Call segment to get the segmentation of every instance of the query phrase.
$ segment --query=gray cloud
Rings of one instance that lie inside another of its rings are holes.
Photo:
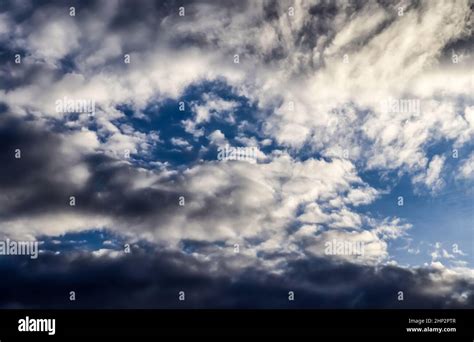
[[[473,285],[462,279],[448,279],[445,271],[422,268],[414,271],[392,266],[381,267],[377,269],[347,263],[334,263],[326,259],[311,259],[289,263],[287,271],[281,275],[269,275],[250,268],[245,270],[235,279],[230,271],[211,272],[207,263],[197,260],[190,255],[154,250],[145,251],[138,248],[131,254],[113,258],[105,256],[97,257],[82,253],[60,255],[44,254],[35,261],[28,262],[0,260],[0,270],[10,281],[0,283],[0,302],[3,308],[242,308],[431,308],[468,308],[474,304]],[[76,302],[69,302],[69,291],[76,291]],[[178,291],[185,291],[186,301],[178,301]],[[288,301],[288,291],[294,291],[295,301]],[[436,291],[437,287],[449,286],[449,292]],[[404,291],[404,301],[398,301],[398,291]],[[456,297],[460,292],[468,295],[461,299]],[[441,277],[443,281],[432,281]],[[434,289],[430,293],[425,289]]]

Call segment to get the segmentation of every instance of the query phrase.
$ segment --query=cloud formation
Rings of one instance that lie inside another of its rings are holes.
[[[398,307],[397,291],[409,291],[405,307],[465,307],[473,305],[473,274],[466,261],[444,266],[437,258],[420,267],[420,261],[398,262],[393,250],[412,250],[412,231],[419,232],[401,203],[412,196],[443,197],[448,189],[472,189],[472,143],[474,134],[472,5],[468,1],[362,2],[330,1],[184,1],[117,1],[76,3],[72,17],[70,6],[53,0],[39,4],[27,0],[18,2],[8,1],[0,12],[0,79],[0,236],[21,239],[56,237],[96,229],[113,232],[131,244],[149,243],[156,249],[152,254],[138,250],[125,257],[120,249],[101,248],[88,252],[53,255],[45,253],[36,265],[2,264],[12,279],[4,285],[3,307],[51,305],[23,293],[17,299],[10,289],[31,286],[30,272],[47,283],[62,279],[46,291],[53,307],[63,307],[57,294],[72,286],[85,292],[83,307],[150,307],[159,302],[148,300],[156,295],[166,307],[176,307],[175,294],[182,285],[191,288],[190,307],[291,307],[284,294],[295,288],[298,294],[297,307]],[[216,149],[225,145],[258,149],[257,163],[218,160]],[[94,114],[56,110],[55,102],[64,98],[94,101]],[[363,245],[363,253],[326,253],[327,244]],[[392,191],[405,181],[412,187],[403,196]],[[96,277],[100,294],[88,285],[87,279]],[[132,302],[122,300],[124,292],[131,292]],[[457,257],[473,257],[471,251]],[[462,195],[472,200],[472,191]]]

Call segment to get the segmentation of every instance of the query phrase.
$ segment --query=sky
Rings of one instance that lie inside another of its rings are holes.
[[[23,255],[0,255],[0,308],[326,308],[337,309],[472,308],[474,304],[474,73],[473,2],[466,0],[444,1],[246,1],[58,1],[6,0],[0,4],[0,241],[39,243],[38,259]],[[240,153],[222,155],[231,149]]]

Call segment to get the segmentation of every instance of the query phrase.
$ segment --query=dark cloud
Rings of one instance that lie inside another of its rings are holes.
[[[66,195],[72,187],[61,177],[61,162],[56,159],[61,141],[59,137],[50,132],[37,130],[31,122],[14,119],[4,114],[0,119],[0,162],[2,166],[0,170],[0,186],[2,190],[0,197],[2,205],[0,211],[2,219],[37,213],[47,210],[53,210],[60,203],[67,203]],[[21,158],[15,158],[17,151],[21,154]]]
[[[2,205],[0,212],[3,219],[25,217],[41,214],[79,211],[88,214],[98,214],[140,220],[151,217],[160,217],[164,222],[164,211],[169,215],[174,208],[178,208],[178,198],[182,195],[187,195],[185,191],[178,192],[164,190],[144,189],[132,190],[132,183],[139,173],[132,165],[115,160],[100,153],[81,155],[79,161],[74,160],[73,165],[69,164],[61,149],[67,145],[67,137],[39,127],[33,123],[4,115],[0,120],[0,185],[2,189],[1,199]],[[78,164],[85,165],[91,175],[84,185],[75,185],[67,175],[69,168]],[[76,196],[76,207],[69,207],[69,196]],[[21,149],[21,159],[14,158],[16,149]]]
[[[25,260],[18,257],[1,257],[0,262],[0,273],[9,281],[0,283],[0,303],[3,308],[241,308],[461,308],[473,307],[474,302],[472,294],[474,287],[461,280],[454,280],[451,284],[452,291],[447,294],[435,291],[430,294],[423,293],[424,289],[440,286],[431,277],[443,276],[441,271],[422,269],[412,271],[393,266],[375,268],[350,264],[337,264],[325,259],[313,259],[289,263],[287,273],[280,275],[271,275],[251,267],[236,274],[231,269],[213,273],[208,263],[197,261],[193,256],[180,253],[155,250],[147,251],[137,248],[132,253],[118,258],[99,257],[84,253],[65,254],[61,255],[43,254],[36,260]],[[452,299],[452,295],[468,289],[471,294],[463,303]],[[186,300],[182,302],[177,299],[179,291],[185,291]],[[69,291],[75,291],[77,300],[69,302]],[[295,301],[288,301],[288,291],[294,291]],[[404,302],[398,301],[398,291],[404,291]]]
[[[0,170],[0,186],[2,190],[0,197],[0,218],[4,220],[37,217],[45,214],[78,213],[86,219],[95,215],[112,219],[126,224],[131,231],[143,224],[151,230],[166,228],[170,219],[184,211],[179,205],[179,197],[184,196],[187,203],[191,203],[196,196],[202,196],[188,192],[189,180],[182,174],[177,174],[166,177],[149,187],[136,188],[133,183],[142,178],[144,170],[140,170],[132,164],[117,160],[100,152],[71,151],[66,155],[64,151],[69,145],[69,137],[67,132],[54,132],[61,127],[52,128],[49,124],[43,127],[34,122],[24,121],[6,114],[0,119],[0,161],[3,166]],[[252,186],[251,180],[239,176],[235,183],[223,187],[211,196],[206,196],[202,205],[186,211],[187,218],[192,222],[201,222],[207,225],[216,220],[236,220],[247,215],[258,214],[258,208],[242,208],[229,198],[244,185]],[[85,183],[77,184],[70,174],[70,169],[79,165],[85,167],[90,175]],[[74,196],[76,204],[73,208],[69,204],[70,196]],[[21,149],[21,159],[14,158],[16,149]],[[78,153],[74,158],[69,158],[71,153]]]

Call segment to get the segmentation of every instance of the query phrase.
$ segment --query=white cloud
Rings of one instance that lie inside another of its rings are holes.
[[[104,4],[79,27],[72,19],[36,20],[34,32],[22,27],[14,33],[19,42],[28,42],[29,64],[43,58],[50,67],[71,52],[75,52],[76,70],[58,77],[42,74],[34,81],[0,93],[0,101],[5,102],[15,116],[30,115],[43,123],[53,119],[65,121],[64,114],[54,111],[54,100],[64,97],[94,99],[98,107],[93,122],[99,127],[96,133],[81,129],[86,119],[82,116],[77,124],[64,123],[76,132],[69,134],[71,155],[64,157],[69,167],[62,173],[78,186],[88,181],[90,175],[78,156],[94,151],[102,151],[121,160],[126,149],[133,153],[148,153],[153,143],[160,142],[159,132],[141,133],[129,125],[118,125],[115,120],[125,117],[115,106],[128,103],[139,115],[148,104],[170,98],[178,99],[188,86],[204,81],[225,80],[238,95],[246,96],[264,114],[261,146],[269,146],[275,141],[283,151],[270,153],[257,164],[208,162],[186,169],[174,186],[179,190],[193,194],[185,206],[156,220],[143,220],[132,225],[112,217],[60,216],[57,222],[46,216],[35,220],[17,219],[4,223],[9,232],[22,225],[27,226],[29,234],[55,234],[67,230],[85,229],[94,226],[107,226],[122,232],[131,230],[152,240],[176,246],[184,239],[207,241],[225,240],[242,243],[258,238],[259,242],[243,250],[255,259],[257,251],[289,250],[304,240],[310,253],[318,254],[322,235],[367,242],[366,262],[377,262],[387,257],[387,240],[401,237],[410,226],[396,219],[373,220],[351,208],[372,203],[381,194],[358,177],[358,170],[393,170],[410,173],[413,182],[435,191],[443,187],[444,156],[438,155],[429,160],[426,150],[431,143],[449,140],[460,147],[473,140],[474,124],[472,103],[457,100],[472,96],[472,81],[467,64],[473,57],[467,54],[458,66],[444,64],[440,58],[446,45],[467,36],[469,5],[468,1],[422,2],[399,17],[394,8],[372,3],[364,4],[359,12],[354,12],[343,2],[334,3],[339,9],[330,20],[320,21],[309,14],[311,3],[304,1],[294,3],[295,17],[287,16],[288,3],[275,3],[277,13],[286,13],[271,21],[264,21],[264,4],[253,2],[232,11],[232,20],[227,9],[206,3],[189,5],[192,15],[181,21],[161,17],[157,27],[166,28],[158,41],[148,39],[156,34],[144,25],[131,28],[121,35],[107,31],[119,5],[115,2]],[[225,120],[229,125],[242,124],[234,118],[239,104],[204,92],[202,104],[191,103],[193,118],[181,121],[186,131],[199,138],[207,133],[202,127],[214,117]],[[420,100],[420,113],[386,112],[380,111],[380,101],[390,98]],[[155,176],[139,171],[132,182],[136,188],[163,186],[158,182],[169,175],[170,170],[159,170]],[[300,161],[285,152],[286,147],[293,153],[305,148],[331,158],[327,160],[310,158]],[[472,178],[472,155],[459,168],[459,178]],[[212,130],[208,139],[217,145],[226,141],[222,130]],[[9,19],[2,15],[0,19],[0,40],[4,37]],[[170,143],[188,149],[190,143],[175,136]],[[238,140],[247,146],[257,143],[250,137],[239,134]],[[123,55],[130,50],[131,64],[122,64]],[[294,224],[301,225],[292,236],[287,228]],[[177,49],[174,44],[181,40],[192,42]],[[241,62],[236,66],[232,61],[236,52]],[[348,55],[348,63],[343,62],[344,53]],[[192,45],[193,38],[202,43]]]
[[[388,256],[387,247],[387,243],[379,238],[373,231],[359,231],[361,232],[350,231],[330,230],[319,235],[307,249],[311,253],[318,256],[327,256],[327,249],[328,243],[338,242],[348,244],[355,247],[360,245],[363,246],[360,250],[355,248],[352,249],[353,253],[334,253],[330,254],[332,257],[351,262],[369,264],[376,264],[382,261]]]
[[[472,180],[474,177],[474,152],[472,152],[467,159],[463,161],[458,171],[457,178],[462,179],[467,179]]]
[[[182,138],[178,137],[172,137],[170,141],[172,144],[176,146],[184,149],[190,151],[188,150],[192,150],[192,146],[189,142]]]
[[[425,173],[420,174],[416,175],[413,179],[415,183],[422,183],[432,191],[434,192],[438,190],[444,186],[444,180],[440,177],[446,158],[445,156],[435,155],[429,163],[428,167]]]
[[[224,134],[219,130],[216,130],[211,133],[208,137],[211,143],[220,146],[222,146],[228,143],[228,142]]]

